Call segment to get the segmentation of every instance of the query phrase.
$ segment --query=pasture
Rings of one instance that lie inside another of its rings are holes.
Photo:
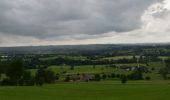
[[[51,65],[53,66],[49,66],[47,69],[54,71],[56,73],[60,73],[65,72],[65,74],[70,74],[68,75],[76,74],[80,73],[79,74],[87,73],[85,74],[93,74],[97,73],[101,74],[102,73],[109,74],[113,73],[118,74],[126,74],[126,75],[131,73],[132,71],[120,69],[110,68],[112,67],[105,67],[108,65],[96,65],[94,69],[93,65],[87,65],[75,66],[73,71],[72,69],[71,71],[70,66],[64,65],[66,66],[61,66]],[[161,67],[166,66],[160,62],[150,62],[148,68],[150,71],[153,67],[155,69],[150,73],[144,73],[144,76],[148,76],[151,77],[152,80],[160,80],[161,78],[159,73],[158,73]],[[134,63],[130,64],[114,64],[117,66],[125,66],[134,67],[139,65],[137,64],[137,63]],[[36,72],[36,69],[31,69],[31,71],[33,74],[34,76]],[[145,66],[145,64],[139,64],[141,66]]]
[[[0,100],[133,100],[169,100],[170,96],[170,82],[168,81],[130,81],[126,84],[122,84],[118,81],[104,81],[100,82],[91,82],[85,83],[87,82],[81,82],[59,83],[48,85],[44,85],[43,87],[27,86],[29,87],[24,86],[22,87],[16,86],[12,86],[0,87]]]

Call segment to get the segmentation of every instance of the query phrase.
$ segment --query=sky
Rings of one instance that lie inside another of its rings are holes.
[[[88,44],[106,44],[129,43],[159,43],[170,42],[170,0],[0,0],[0,46],[27,46],[50,45],[65,45]]]

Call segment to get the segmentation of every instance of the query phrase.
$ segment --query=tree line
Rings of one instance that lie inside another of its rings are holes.
[[[20,85],[18,86],[32,86],[34,85],[41,86],[45,83],[54,83],[56,79],[56,74],[52,71],[42,68],[37,69],[36,73],[34,76],[32,72],[25,68],[22,60],[14,59],[9,63],[7,64],[2,64],[1,62],[0,68],[0,72],[1,78],[0,85],[5,85],[16,86]]]

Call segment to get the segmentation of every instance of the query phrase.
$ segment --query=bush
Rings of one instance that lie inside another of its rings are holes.
[[[116,74],[115,76],[115,73],[112,73],[111,76],[113,78],[115,78]]]
[[[1,85],[4,86],[12,85],[12,83],[10,79],[6,78],[2,80]]]
[[[44,77],[38,77],[40,78],[36,81],[36,85],[42,86],[44,83]]]
[[[55,79],[58,80],[59,80],[59,74],[56,74]]]
[[[146,75],[145,80],[151,80],[151,77],[147,76]]]
[[[54,83],[55,82],[56,76],[54,72],[49,70],[46,70],[45,73],[45,82],[48,83]]]
[[[69,82],[71,78],[70,79],[70,75],[67,75],[65,78],[65,82]]]
[[[74,70],[74,65],[71,65],[70,70]]]
[[[100,74],[95,74],[94,79],[96,81],[100,81],[101,79],[101,78]]]
[[[102,76],[103,77],[101,78],[105,80],[107,77],[106,73],[105,75],[104,73]]]
[[[127,76],[126,75],[122,75],[121,79],[121,83],[124,84],[127,82]]]
[[[111,78],[111,75],[106,76],[109,78]]]
[[[24,81],[25,80],[21,79],[19,81],[19,86],[23,86],[24,85]]]
[[[120,74],[116,74],[116,78],[120,78]]]
[[[44,84],[45,80],[45,74],[46,74],[44,69],[40,68],[41,69],[38,69],[35,77],[35,81],[36,85],[42,86]]]
[[[24,85],[27,86],[33,86],[35,84],[35,80],[33,76],[32,76],[30,71],[25,71],[23,77]]]
[[[143,72],[139,69],[137,69],[132,72],[134,73],[131,73],[128,77],[129,79],[134,80],[143,80]]]

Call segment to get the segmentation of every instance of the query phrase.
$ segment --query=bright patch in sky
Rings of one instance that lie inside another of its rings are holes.
[[[169,10],[170,10],[170,0],[165,0],[164,2],[165,6],[163,6]]]

